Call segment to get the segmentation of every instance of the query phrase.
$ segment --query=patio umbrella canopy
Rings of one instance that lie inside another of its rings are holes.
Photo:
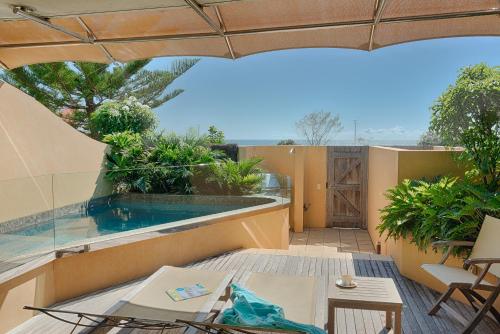
[[[410,41],[457,36],[500,36],[500,0],[246,0],[0,0],[0,67],[11,68],[36,63],[62,61],[120,62],[160,56],[209,56],[235,58],[266,51],[296,48],[323,47],[358,49],[368,51],[387,46]]]

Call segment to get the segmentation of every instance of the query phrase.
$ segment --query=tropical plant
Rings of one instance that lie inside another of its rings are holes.
[[[192,183],[196,173],[203,172],[203,165],[214,162],[221,157],[219,151],[213,151],[208,147],[206,138],[197,136],[191,132],[183,136],[146,133],[142,135],[128,131],[104,136],[104,141],[111,146],[111,151],[107,156],[108,178],[113,184],[116,192],[130,191],[134,192],[171,193],[193,193],[195,189]]]
[[[208,186],[208,192],[212,193],[230,195],[245,195],[255,193],[260,191],[264,177],[262,171],[258,166],[263,160],[259,158],[250,158],[252,159],[241,160],[238,162],[228,159],[215,163],[210,164],[210,172],[207,180]]]
[[[439,240],[466,240],[473,241],[477,238],[481,225],[486,214],[496,216],[500,215],[500,194],[489,192],[484,186],[471,184],[452,177],[444,177],[432,182],[422,180],[416,181],[406,180],[387,192],[386,197],[391,203],[381,210],[382,222],[377,228],[381,235],[386,232],[386,237],[396,239],[403,238],[409,240],[422,250],[426,250],[431,242]],[[464,249],[458,249],[459,253]]]
[[[213,125],[208,128],[208,132],[207,139],[210,144],[214,144],[215,145],[220,144],[224,144],[225,140],[225,136],[223,131],[218,129],[214,126]]]
[[[297,145],[295,141],[292,139],[283,139],[285,140],[281,140],[276,144],[279,145]]]
[[[320,145],[326,145],[332,136],[338,133],[343,129],[339,115],[334,116],[329,112],[320,111],[322,112],[314,112],[305,116],[300,120],[296,124],[297,131],[304,137],[309,145],[319,146]]]
[[[156,127],[157,121],[157,117],[150,107],[140,102],[133,96],[119,102],[113,101],[104,102],[95,112],[91,114],[89,126],[91,131],[97,139],[101,139],[106,135],[118,132],[130,131],[134,133],[143,133],[147,131],[152,131]]]
[[[468,67],[461,69],[455,84],[448,87],[448,88],[431,107],[432,114],[430,127],[429,130],[440,138],[444,144],[451,146],[462,144],[463,133],[469,128],[474,127],[484,133],[488,134],[500,123],[500,66],[490,67],[483,63],[477,65]]]
[[[137,191],[146,192],[149,188],[149,179],[146,174],[147,170],[144,168],[147,162],[147,156],[141,135],[137,133],[133,133],[129,131],[119,133],[115,133],[104,136],[103,141],[110,145],[110,150],[107,154],[107,171],[106,175],[107,179],[111,181],[114,187],[114,191],[119,193],[131,191]]]
[[[134,96],[142,103],[154,108],[159,106],[182,93],[183,89],[176,89],[166,93],[167,86],[197,63],[199,59],[187,59],[174,62],[169,70],[149,70],[144,68],[150,63],[150,59],[145,60],[133,61],[122,65],[116,64],[102,64],[83,62],[66,62],[30,65],[6,71],[0,75],[0,78],[32,96],[55,113],[59,113],[64,109],[72,110],[69,123],[83,131],[88,133],[88,122],[92,113],[96,111],[98,107],[108,100],[122,100],[129,96]]]

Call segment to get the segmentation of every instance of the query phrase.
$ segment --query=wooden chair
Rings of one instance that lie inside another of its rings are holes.
[[[500,219],[486,216],[476,242],[464,241],[440,241],[433,244],[436,247],[448,247],[439,264],[425,264],[421,267],[427,272],[449,287],[436,302],[429,312],[429,315],[435,315],[441,307],[456,318],[466,326],[461,333],[471,333],[485,315],[489,312],[495,317],[496,321],[500,323],[500,315],[493,305],[500,292]],[[460,315],[445,303],[456,289],[460,291],[470,303],[475,310],[475,314],[471,320],[467,321]],[[454,267],[446,266],[445,263],[455,246],[461,246],[472,247],[472,251],[470,256],[464,263],[463,269]],[[487,282],[484,278],[488,273],[496,277],[496,283]],[[470,270],[471,266],[476,266],[480,271],[478,275],[473,274]],[[479,290],[486,291],[490,293],[486,298],[477,292]]]

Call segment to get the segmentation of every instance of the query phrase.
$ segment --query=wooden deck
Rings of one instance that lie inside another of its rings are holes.
[[[437,316],[430,317],[426,313],[432,303],[438,295],[425,287],[401,276],[393,262],[387,258],[374,256],[367,254],[337,253],[333,255],[310,256],[294,255],[292,251],[258,250],[242,250],[207,259],[188,266],[220,271],[227,270],[237,270],[236,280],[240,279],[245,271],[276,273],[286,275],[325,276],[330,282],[335,277],[343,273],[361,276],[380,277],[390,277],[394,279],[404,303],[403,330],[404,334],[415,333],[457,333],[462,328],[460,324],[447,315],[445,311],[440,311]],[[336,333],[384,333],[385,314],[381,312],[345,309],[339,309],[336,314]],[[58,308],[93,313],[102,313],[137,284],[142,280],[118,286],[57,305]],[[39,314],[10,333],[67,333],[71,332],[71,326]],[[499,333],[500,329],[493,320],[487,319],[479,325],[474,333]],[[465,317],[470,318],[472,308],[452,300],[449,304]],[[323,295],[325,308],[327,297]],[[131,333],[123,330],[117,333]],[[85,333],[83,329],[75,333]]]

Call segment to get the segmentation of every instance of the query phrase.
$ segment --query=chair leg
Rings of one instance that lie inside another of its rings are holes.
[[[449,287],[440,297],[436,302],[428,313],[430,315],[434,315],[438,312],[441,307],[440,305],[442,302],[446,302],[454,291],[456,289],[453,287]]]
[[[468,290],[470,294],[478,300],[483,304],[486,302],[486,299],[474,290]],[[491,306],[490,310],[489,310],[492,314],[495,317],[496,321],[500,323],[500,314],[496,309],[494,306]]]
[[[469,289],[459,288],[460,291],[466,298],[467,299],[474,310],[476,312],[479,310],[477,306],[475,305],[475,301],[473,297],[471,295]],[[484,303],[484,301],[481,302]]]
[[[500,288],[498,286],[497,288],[488,298],[485,302],[476,313],[473,318],[466,327],[463,331],[462,334],[470,334],[475,328],[487,313],[491,309],[493,304],[498,296],[500,292]]]

